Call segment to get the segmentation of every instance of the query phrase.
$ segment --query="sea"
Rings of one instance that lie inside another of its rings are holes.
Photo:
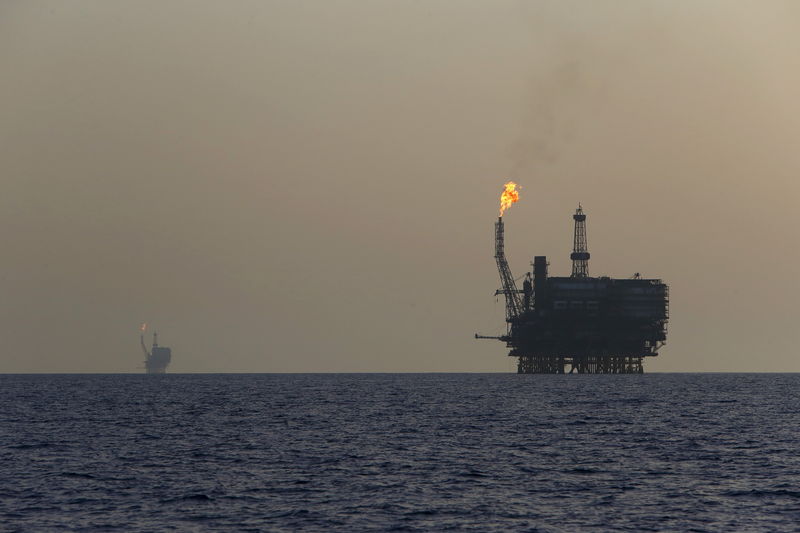
[[[603,532],[612,531],[800,531],[800,374],[517,375],[515,374],[326,374],[0,375],[0,531],[481,531]]]

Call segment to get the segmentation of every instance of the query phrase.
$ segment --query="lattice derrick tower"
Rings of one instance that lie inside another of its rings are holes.
[[[574,215],[573,214],[574,224],[574,240],[573,251],[570,256],[573,263],[571,277],[576,278],[585,278],[589,276],[588,267],[588,263],[590,256],[588,251],[586,229],[586,216],[583,211],[580,203]]]

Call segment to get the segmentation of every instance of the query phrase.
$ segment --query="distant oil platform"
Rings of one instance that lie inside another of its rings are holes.
[[[500,216],[495,224],[495,256],[502,287],[494,293],[505,297],[507,333],[501,336],[486,336],[475,334],[476,339],[499,339],[510,348],[509,356],[518,357],[518,373],[542,373],[555,374],[572,373],[643,373],[643,357],[655,356],[666,341],[669,304],[668,286],[659,279],[646,279],[637,274],[628,279],[589,276],[588,264],[589,260],[586,231],[586,216],[580,204],[573,216],[574,230],[571,277],[548,277],[548,264],[546,256],[535,256],[532,265],[534,271],[526,273],[522,289],[518,290],[504,254],[504,231],[503,212],[520,198],[515,183],[508,182],[502,195]]]
[[[141,326],[140,344],[145,356],[145,366],[147,374],[162,374],[166,372],[167,367],[171,361],[171,348],[158,345],[158,332],[153,332],[153,341],[151,350],[149,352],[145,344],[144,335],[147,327],[146,323]]]

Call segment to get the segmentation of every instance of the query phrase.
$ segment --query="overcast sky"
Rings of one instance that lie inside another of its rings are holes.
[[[514,371],[516,365],[500,342],[473,340],[472,335],[504,332],[503,305],[492,296],[499,283],[493,257],[493,229],[501,186],[509,177],[522,185],[521,200],[506,215],[507,254],[515,276],[523,275],[533,255],[548,255],[552,275],[568,275],[573,211],[580,201],[587,214],[591,275],[629,276],[636,272],[666,280],[672,293],[668,344],[645,371],[800,371],[793,330],[800,321],[798,214],[800,155],[800,3],[792,1],[347,1],[5,1],[0,4],[0,314],[0,372],[143,372],[137,327],[147,320],[174,351],[170,372]]]

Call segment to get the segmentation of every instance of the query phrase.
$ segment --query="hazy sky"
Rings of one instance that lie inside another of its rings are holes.
[[[499,283],[493,256],[493,228],[501,185],[510,177],[522,185],[521,199],[506,216],[507,254],[515,276],[523,275],[533,255],[548,255],[553,275],[568,275],[573,211],[579,201],[587,213],[591,274],[627,277],[636,272],[666,280],[672,293],[668,344],[645,371],[800,371],[793,330],[800,321],[798,202],[800,190],[800,3],[793,1],[335,1],[3,1],[0,5],[0,232],[3,254],[0,282],[0,372],[142,372],[137,326],[147,320],[173,349],[171,372],[514,371],[503,343],[472,340],[472,334],[504,332],[503,305],[492,296]]]

